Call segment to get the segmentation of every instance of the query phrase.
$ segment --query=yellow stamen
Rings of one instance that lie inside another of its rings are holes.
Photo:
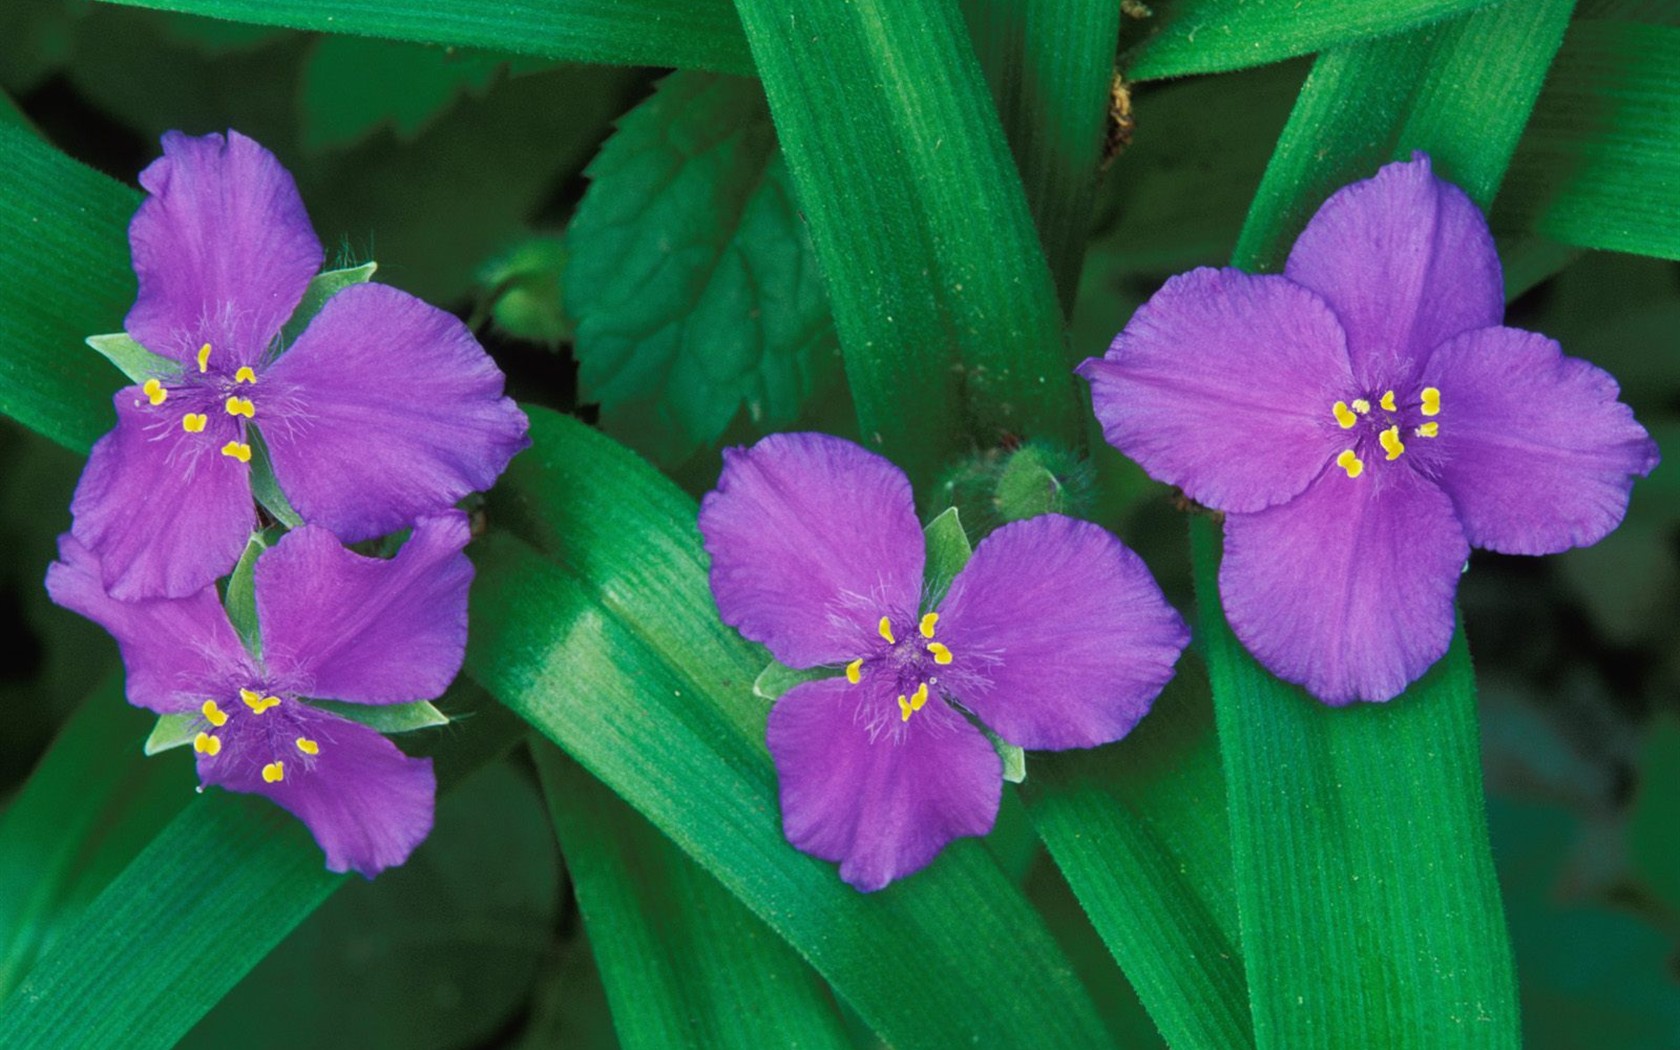
[[[141,389],[153,406],[161,405],[167,398],[167,392],[157,378],[147,380]]]
[[[207,372],[208,367],[208,363],[211,352],[211,343],[205,342],[198,351],[196,358],[198,369],[201,373]]]
[[[935,631],[935,627],[940,615],[936,612],[931,612],[924,615],[920,620],[919,629],[924,638],[930,639],[934,637]]]
[[[901,721],[906,722],[910,719],[913,710],[907,697],[901,694],[898,699],[898,703],[902,714]]]
[[[227,714],[221,710],[214,700],[206,700],[201,707],[201,712],[206,720],[213,726],[221,727],[229,720]]]
[[[254,403],[249,399],[230,395],[226,400],[224,408],[228,414],[236,417],[242,415],[249,419],[254,417]]]
[[[952,654],[948,647],[941,643],[933,642],[928,645],[927,649],[934,657],[936,663],[940,665],[947,665],[951,663],[953,658]]]
[[[202,433],[207,425],[208,416],[198,413],[187,413],[182,418],[182,428],[189,433]]]
[[[1352,449],[1343,451],[1336,459],[1336,465],[1345,470],[1349,478],[1358,478],[1363,471],[1363,464]]]
[[[1386,453],[1386,459],[1392,461],[1400,457],[1404,451],[1404,446],[1400,438],[1398,425],[1394,425],[1380,432],[1379,440]]]
[[[252,368],[248,366],[242,366],[235,372],[235,381],[241,383],[247,383],[254,384],[258,381],[256,374]]]
[[[278,705],[282,701],[276,696],[263,696],[255,691],[248,689],[240,689],[241,698],[254,714],[261,714]]]
[[[236,459],[243,463],[249,463],[252,455],[250,444],[234,441],[229,441],[220,449],[223,455]]]
[[[1350,429],[1355,425],[1357,418],[1344,401],[1336,401],[1332,407],[1333,413],[1338,423],[1342,429]]]
[[[884,616],[880,619],[878,626],[878,632],[880,636],[890,644],[896,644],[896,640],[892,631],[890,622],[888,618]]]
[[[1395,393],[1391,389],[1383,394],[1379,402],[1381,407],[1385,410],[1391,412],[1396,411]]]
[[[277,783],[283,780],[284,774],[284,765],[282,761],[276,761],[262,767],[262,777],[266,783]]]
[[[926,682],[920,684],[915,692],[908,697],[901,694],[898,701],[901,712],[901,721],[907,722],[913,712],[918,711],[924,707],[928,699],[928,690]]]
[[[194,739],[194,748],[195,752],[209,755],[213,757],[217,755],[221,749],[221,742],[219,737],[203,732],[199,732]]]
[[[1354,411],[1362,415],[1370,413],[1371,407],[1369,401],[1365,399],[1361,398],[1353,401],[1352,404]]]
[[[314,756],[319,753],[319,744],[315,741],[302,737],[298,737],[295,743],[299,751],[307,755]]]
[[[1423,415],[1432,417],[1440,413],[1440,391],[1433,387],[1426,387],[1421,392],[1422,405],[1421,410]]]
[[[1439,432],[1439,423],[1432,421],[1421,425],[1415,430],[1419,436],[1431,438],[1437,437]]]
[[[847,665],[845,671],[845,675],[849,683],[854,684],[859,684],[861,677],[861,668],[864,661],[859,657]]]

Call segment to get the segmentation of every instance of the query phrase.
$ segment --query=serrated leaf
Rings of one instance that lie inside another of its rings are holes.
[[[740,410],[761,433],[790,424],[812,396],[839,379],[835,334],[807,232],[794,203],[759,84],[747,79],[679,71],[661,82],[653,96],[626,116],[586,172],[592,181],[568,230],[563,286],[567,311],[574,320],[581,400],[600,402],[603,428],[661,464],[675,464],[717,439]]]
[[[182,371],[179,363],[151,352],[123,332],[86,337],[85,342],[108,360],[133,382],[142,384],[149,379],[173,376]]]
[[[367,726],[384,735],[399,734],[449,724],[450,719],[428,700],[394,704],[358,704],[331,700],[309,699],[309,703],[346,719]]]
[[[821,667],[802,670],[790,668],[777,662],[772,662],[755,679],[752,688],[753,694],[765,700],[774,701],[796,686],[807,682],[835,676],[837,672],[833,667]]]
[[[156,723],[145,741],[142,749],[145,756],[150,757],[190,743],[195,739],[200,723],[199,717],[191,713],[173,713],[158,716]]]
[[[934,518],[924,529],[927,557],[924,573],[924,588],[930,596],[929,604],[937,604],[949,587],[954,578],[967,562],[973,551],[956,507],[949,507]]]
[[[370,261],[359,266],[323,271],[311,279],[299,304],[281,330],[281,344],[288,347],[307,327],[309,323],[331,297],[345,287],[369,281],[377,270],[377,262]]]
[[[319,39],[304,61],[300,90],[300,121],[303,146],[316,151],[354,144],[384,126],[391,127],[400,141],[409,141],[465,94],[482,95],[506,61],[500,56],[422,45],[329,34]]]

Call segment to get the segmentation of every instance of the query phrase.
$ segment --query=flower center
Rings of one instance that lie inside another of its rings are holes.
[[[1405,454],[1406,446],[1402,433],[1409,437],[1434,438],[1439,435],[1439,423],[1432,418],[1439,414],[1441,407],[1440,390],[1430,385],[1419,390],[1415,401],[1399,402],[1393,389],[1387,390],[1374,403],[1366,397],[1358,397],[1349,402],[1337,400],[1331,407],[1332,416],[1343,431],[1352,431],[1353,444],[1338,455],[1335,462],[1352,479],[1364,474],[1366,457],[1374,461],[1379,450],[1384,461],[1393,462]]]
[[[906,637],[901,641],[894,630],[889,616],[881,616],[877,632],[884,643],[868,656],[856,658],[845,669],[846,678],[853,686],[860,683],[865,672],[890,674],[896,679],[899,690],[898,703],[902,722],[908,722],[913,714],[925,707],[929,696],[929,686],[938,683],[934,668],[950,665],[955,658],[949,648],[934,639],[939,615],[936,611],[921,616],[915,632],[920,640],[905,632]]]
[[[307,770],[321,750],[319,742],[300,732],[298,718],[289,714],[281,697],[255,688],[243,688],[238,691],[243,707],[231,705],[231,711],[225,710],[213,699],[206,699],[199,709],[207,728],[197,733],[193,743],[194,751],[216,759],[224,750],[224,736],[230,745],[229,761],[260,764],[260,775],[264,782],[273,784],[285,781],[289,760]],[[241,721],[229,729],[230,721],[237,716]]]
[[[206,433],[213,414],[226,415],[236,424],[235,437],[219,448],[223,456],[245,464],[251,461],[251,447],[245,439],[244,423],[255,420],[256,406],[245,387],[257,385],[257,373],[249,366],[241,366],[230,376],[221,370],[211,372],[212,346],[207,341],[196,353],[197,375],[183,374],[175,385],[166,385],[157,378],[148,379],[141,389],[151,406],[160,406],[174,396],[182,407],[189,409],[180,416],[180,424],[184,432],[195,435]],[[217,428],[218,437],[224,428]]]

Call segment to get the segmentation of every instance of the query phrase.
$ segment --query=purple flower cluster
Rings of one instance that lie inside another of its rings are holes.
[[[172,132],[163,137],[164,154],[139,177],[148,194],[129,227],[139,295],[125,322],[126,333],[160,360],[156,373],[116,394],[117,427],[95,445],[72,502],[73,526],[46,581],[53,599],[107,627],[123,650],[130,702],[166,714],[191,713],[200,726],[194,744],[202,782],[268,796],[301,818],[324,848],[329,868],[371,874],[404,860],[430,829],[434,783],[429,760],[410,759],[376,731],[309,703],[310,698],[387,705],[436,698],[463,661],[470,566],[462,552],[470,531],[454,501],[489,486],[527,442],[525,417],[503,391],[503,376],[460,320],[393,287],[353,284],[331,296],[289,346],[280,336],[322,265],[323,253],[289,173],[256,142],[232,131],[195,138]],[[279,488],[304,523],[261,556],[253,570],[260,648],[246,649],[218,600],[215,580],[231,572],[260,521],[251,484],[263,448]],[[414,532],[393,560],[364,558],[341,546],[411,527]]]

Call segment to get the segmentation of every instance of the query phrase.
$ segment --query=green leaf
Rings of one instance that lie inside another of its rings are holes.
[[[112,363],[132,382],[142,384],[153,378],[174,376],[180,373],[181,365],[177,362],[153,353],[123,332],[86,337],[85,342]]]
[[[973,551],[956,507],[950,507],[941,513],[924,528],[927,556],[923,585],[930,597],[928,605],[937,605],[957,574],[967,562]]]
[[[377,269],[377,262],[370,261],[359,266],[323,271],[311,279],[299,304],[282,329],[281,340],[283,346],[288,346],[300,336],[314,317],[331,297],[345,287],[370,281]]]
[[[1092,1006],[1029,905],[978,843],[954,842],[928,869],[874,894],[860,894],[840,882],[833,867],[787,845],[777,815],[775,774],[763,741],[765,704],[750,691],[763,657],[717,620],[691,500],[639,459],[578,422],[530,407],[533,447],[518,458],[491,497],[489,517],[532,544],[494,533],[480,543],[467,671],[649,819],[802,954],[885,1041],[905,1049],[984,1040],[1009,1045],[1085,1046],[1105,1041]],[[906,973],[917,974],[915,995],[903,993]]]
[[[586,63],[682,67],[744,73],[752,69],[738,21],[725,0],[571,0],[488,7],[476,0],[186,0],[112,0],[119,3],[265,25],[445,45],[466,46]]]
[[[150,757],[189,744],[195,739],[201,723],[197,715],[190,713],[173,713],[159,716],[141,748],[145,756]]]
[[[811,0],[791,19],[782,0],[738,0],[737,5],[767,94],[780,142],[816,246],[866,444],[884,448],[920,484],[974,438],[990,446],[1005,432],[1076,442],[1081,418],[1066,354],[1055,288],[989,93],[953,0],[895,0],[891,3]]]
[[[1500,228],[1529,230],[1566,244],[1680,259],[1680,25],[1659,26],[1580,20],[1571,26],[1499,199],[1495,219]]]
[[[574,325],[563,304],[561,281],[566,255],[562,238],[555,236],[535,236],[526,239],[492,260],[481,269],[479,277],[483,298],[482,302],[496,327],[512,337],[538,343],[553,349],[572,338]]]
[[[303,524],[303,520],[280,489],[274,473],[270,454],[259,430],[247,430],[247,436],[253,452],[250,474],[253,496],[274,520],[289,529],[298,528]]]
[[[785,693],[796,686],[807,682],[835,676],[837,671],[832,667],[820,667],[802,670],[793,669],[774,661],[754,679],[752,690],[755,696],[768,701],[777,700]]]
[[[246,649],[254,657],[260,660],[263,651],[254,592],[254,573],[258,558],[271,546],[271,539],[265,532],[252,533],[227,582],[224,603],[230,620]]]
[[[0,1030],[6,1033],[8,1050],[79,1050],[121,1045],[132,1049],[173,1046],[239,979],[345,880],[324,870],[321,851],[300,822],[265,799],[214,790],[196,796],[182,787],[187,804],[101,891],[0,1006]],[[434,758],[443,791],[518,740],[518,724],[495,704],[471,702],[471,691],[460,695],[477,712],[450,739],[450,749]],[[181,760],[142,763],[147,767],[188,766]]]
[[[759,84],[753,80],[679,71],[661,82],[653,96],[628,114],[586,171],[592,181],[566,233],[568,258],[563,280],[567,310],[574,319],[581,400],[600,403],[602,427],[660,464],[673,465],[715,442],[743,407],[753,430],[763,433],[790,425],[809,401],[839,380],[836,338],[810,241],[791,193]]]
[[[1338,0],[1170,0],[1155,5],[1160,14],[1151,21],[1151,35],[1123,56],[1122,64],[1131,80],[1147,80],[1242,69],[1398,33],[1492,5],[1496,0]]]
[[[1634,868],[1655,895],[1675,913],[1680,915],[1680,723],[1670,714],[1655,719],[1642,748],[1639,763],[1639,785],[1629,812],[1629,850]]]
[[[73,161],[16,125],[0,123],[0,217],[0,228],[29,233],[0,240],[0,411],[67,447],[84,452],[115,422],[110,401],[114,385],[100,368],[64,368],[88,332],[110,331],[119,326],[134,298],[135,286],[128,258],[126,227],[140,199],[137,193]]]
[[[449,724],[451,720],[429,700],[394,704],[360,704],[311,698],[308,703],[351,721],[367,726],[384,735],[400,734]]]
[[[591,944],[606,987],[620,1044],[627,1050],[691,1046],[757,1050],[768,1047],[850,1047],[827,987],[789,946],[642,817],[553,745],[537,740],[533,751]]]
[[[326,36],[317,41],[305,61],[300,89],[300,122],[303,147],[317,151],[357,143],[385,125],[392,127],[399,141],[409,141],[465,94],[482,95],[505,62],[502,57],[459,50],[345,36]]]

